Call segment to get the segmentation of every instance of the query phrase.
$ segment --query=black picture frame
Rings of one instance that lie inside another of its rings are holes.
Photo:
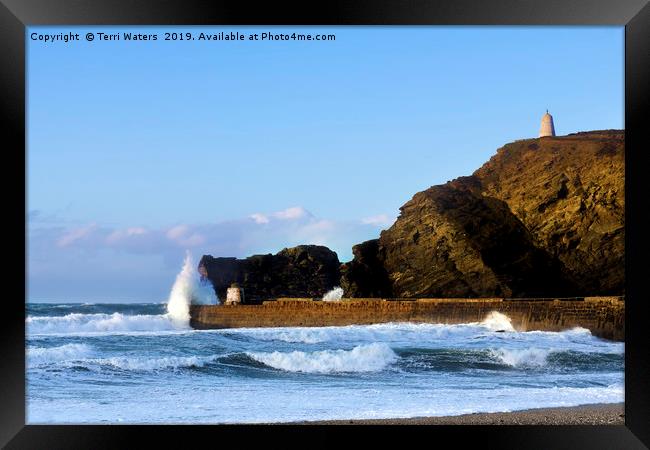
[[[25,48],[25,27],[38,25],[430,25],[625,25],[626,266],[625,413],[625,426],[491,426],[348,427],[363,438],[379,441],[405,433],[414,444],[414,433],[430,442],[449,439],[457,445],[473,443],[491,448],[571,448],[608,449],[643,448],[650,445],[650,397],[647,387],[650,377],[646,305],[650,302],[644,289],[648,249],[646,227],[642,220],[646,209],[644,173],[650,148],[648,144],[650,45],[650,6],[646,0],[482,0],[461,0],[392,2],[381,0],[319,2],[288,5],[267,2],[255,6],[242,1],[208,2],[197,0],[98,1],[60,0],[0,0],[0,83],[2,87],[1,112],[5,174],[2,178],[5,201],[9,201],[11,214],[5,214],[5,225],[9,225],[6,242],[16,243],[16,250],[5,273],[5,283],[16,288],[3,298],[3,312],[0,398],[2,402],[0,425],[0,443],[8,448],[128,448],[136,436],[168,446],[212,443],[216,446],[230,437],[240,446],[256,438],[292,433],[292,441],[323,445],[340,445],[335,427],[312,426],[47,426],[25,425],[25,337],[24,304],[26,280],[25,242],[16,238],[26,229]]]

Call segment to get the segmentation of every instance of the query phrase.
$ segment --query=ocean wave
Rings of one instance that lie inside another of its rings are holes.
[[[127,315],[116,312],[112,314],[101,313],[97,314],[88,314],[74,313],[63,316],[45,316],[27,317],[26,322],[28,334],[63,334],[97,332],[151,331],[165,331],[182,329],[166,315]]]
[[[329,340],[331,336],[327,331],[319,328],[311,328],[297,327],[295,328],[274,328],[268,329],[264,328],[250,329],[228,329],[227,335],[232,336],[238,335],[247,337],[262,341],[279,341],[289,343],[298,343],[313,344],[325,342]]]
[[[548,356],[553,352],[553,349],[541,349],[537,348],[519,349],[512,349],[501,348],[489,350],[489,355],[506,365],[519,368],[534,367],[542,367],[546,365]]]
[[[194,367],[202,367],[209,363],[214,361],[217,357],[215,354],[210,356],[197,356],[181,357],[175,356],[155,358],[114,357],[90,360],[86,361],[88,363],[112,367],[129,371],[146,371],[171,370]]]
[[[125,357],[121,356],[101,358],[91,358],[95,351],[90,345],[73,343],[55,347],[31,347],[26,350],[28,366],[35,367],[54,364],[58,366],[82,368],[92,370],[107,366],[130,371],[150,371],[191,367],[202,367],[206,364],[217,359],[218,355],[202,356],[173,356],[149,358],[145,357]]]
[[[588,329],[576,328],[559,332],[543,331],[535,331],[525,332],[509,331],[507,325],[493,318],[488,322],[478,322],[467,324],[440,324],[396,322],[379,324],[318,327],[290,327],[229,329],[225,332],[235,340],[239,337],[261,341],[271,341],[308,344],[333,343],[355,345],[377,342],[384,342],[394,347],[466,348],[469,343],[473,349],[482,346],[491,346],[495,341],[503,343],[505,347],[545,348],[558,347],[584,352],[624,353],[623,343],[602,340],[591,335]],[[507,331],[503,333],[495,333],[496,329]]]
[[[271,353],[246,352],[248,356],[270,367],[291,372],[318,373],[363,372],[381,371],[390,364],[396,361],[398,357],[389,346],[383,343],[374,343],[357,346],[350,350],[329,350],[310,352],[295,351],[285,353],[276,351]]]
[[[512,327],[511,319],[507,316],[501,313],[492,310],[484,320],[478,324],[489,329],[493,331],[508,331],[512,332],[517,331]]]
[[[92,354],[92,347],[86,344],[65,344],[65,345],[54,347],[32,347],[28,348],[26,353],[27,357],[28,365],[39,365],[69,360],[74,360],[86,358]]]
[[[84,357],[91,355],[91,351],[80,351],[74,352],[69,349],[67,357],[64,351],[59,354],[50,354],[37,357],[30,357],[27,364],[31,368],[46,368],[50,367],[92,371],[93,372],[101,372],[107,369],[138,372],[148,372],[203,367],[207,364],[216,360],[218,355],[204,356],[190,356],[186,357],[174,356],[152,358],[142,357],[120,357],[92,358]]]
[[[265,341],[279,341],[291,343],[299,343],[312,344],[330,342],[340,342],[344,341],[357,343],[360,341],[370,343],[382,341],[386,342],[427,343],[437,340],[446,340],[452,337],[462,338],[473,335],[484,330],[474,325],[459,324],[455,325],[439,324],[395,322],[379,324],[318,327],[293,327],[229,329],[227,333],[234,333],[241,334],[254,339]]]

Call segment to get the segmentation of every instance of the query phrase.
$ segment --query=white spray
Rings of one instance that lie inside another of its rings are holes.
[[[344,292],[342,288],[337,286],[335,287],[329,291],[323,296],[322,301],[340,301],[343,296]]]
[[[171,319],[175,326],[182,327],[188,327],[190,318],[189,309],[190,304],[213,305],[218,303],[217,297],[209,280],[202,280],[194,265],[190,252],[187,250],[183,266],[180,272],[177,276],[169,297],[167,308],[169,318]]]
[[[494,331],[516,331],[512,325],[510,317],[496,311],[491,311],[488,315],[480,324]]]

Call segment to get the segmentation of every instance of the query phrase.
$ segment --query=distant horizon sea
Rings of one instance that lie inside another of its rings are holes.
[[[93,302],[35,303],[26,303],[27,424],[150,423],[154,424],[229,423],[259,423],[311,420],[445,416],[479,412],[500,412],[542,407],[571,406],[595,403],[618,403],[624,401],[624,344],[594,337],[587,329],[578,328],[561,332],[516,332],[506,316],[495,313],[482,322],[455,325],[402,323],[316,328],[291,327],[194,330],[168,312],[166,302],[128,303],[97,303]]]

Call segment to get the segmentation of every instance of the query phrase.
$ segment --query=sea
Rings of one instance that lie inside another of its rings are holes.
[[[516,331],[507,316],[493,311],[483,322],[450,325],[403,323],[308,328],[296,327],[193,330],[188,326],[187,304],[216,300],[212,289],[205,290],[214,300],[198,299],[201,289],[188,264],[179,275],[167,301],[158,303],[26,303],[26,418],[28,424],[212,424],[267,423],[339,419],[397,418],[456,415],[624,401],[624,344],[594,337],[587,329],[575,328],[560,332]]]

